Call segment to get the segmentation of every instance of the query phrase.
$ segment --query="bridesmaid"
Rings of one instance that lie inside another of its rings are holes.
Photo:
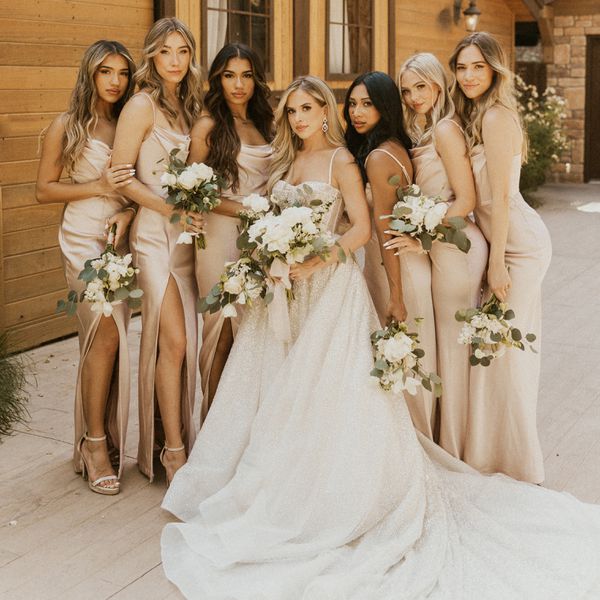
[[[215,57],[208,74],[209,88],[204,100],[205,111],[192,129],[188,162],[205,162],[228,181],[228,188],[223,192],[221,205],[206,216],[207,234],[207,248],[196,252],[196,278],[201,296],[206,296],[222,274],[225,262],[237,260],[238,213],[243,198],[254,193],[264,195],[270,168],[272,150],[270,144],[273,127],[273,111],[268,100],[270,94],[261,60],[253,50],[244,44],[232,43],[224,46]],[[203,394],[202,421],[208,412],[231,348],[238,323],[238,318],[225,318],[220,312],[213,314],[205,313],[200,358],[200,366]]]
[[[448,85],[444,67],[433,54],[419,53],[407,60],[400,70],[401,94],[405,110],[404,117],[405,126],[414,146],[411,151],[416,183],[424,194],[432,197],[439,196],[451,205],[447,213],[448,218],[458,216],[466,219],[467,227],[463,230],[472,244],[467,255],[452,244],[436,242],[429,253],[432,265],[432,292],[435,320],[438,372],[443,382],[443,394],[439,404],[439,444],[456,458],[463,459],[469,406],[481,400],[470,393],[470,379],[469,348],[457,343],[462,324],[454,319],[457,309],[479,306],[483,274],[487,263],[487,242],[478,228],[469,217],[475,206],[475,187],[463,131],[454,113],[454,105],[448,91]],[[388,244],[387,248],[398,248],[402,254],[406,236],[401,236]]]
[[[450,59],[450,66],[456,77],[454,99],[458,115],[464,124],[477,189],[476,221],[490,245],[486,298],[492,293],[511,307],[516,314],[515,325],[524,332],[532,332],[538,336],[535,346],[540,347],[541,321],[541,284],[551,259],[551,244],[549,234],[541,218],[524,200],[519,191],[520,166],[526,157],[526,139],[519,120],[513,86],[513,77],[501,46],[489,33],[479,32],[468,36],[458,44]],[[469,425],[464,454],[465,461],[483,472],[502,472],[514,478],[539,484],[544,478],[543,458],[537,433],[536,412],[540,365],[540,354],[513,350],[493,361],[489,368],[478,367],[473,377],[477,388],[473,393],[480,401],[471,403],[468,418]]]
[[[118,164],[111,167],[111,152],[118,116],[132,92],[135,65],[127,49],[118,42],[101,40],[93,44],[85,51],[68,110],[53,121],[45,134],[36,187],[36,199],[42,203],[65,203],[59,234],[59,240],[68,287],[81,293],[85,284],[77,278],[86,260],[99,256],[106,246],[106,229],[116,223],[115,244],[123,254],[127,252],[125,233],[136,210],[117,193],[132,178],[132,164]],[[75,439],[74,462],[75,470],[88,477],[90,490],[102,494],[111,495],[119,493],[119,481],[123,468],[129,401],[129,361],[127,343],[127,330],[130,314],[126,304],[116,305],[110,318],[92,310],[89,303],[78,303],[77,310],[80,356],[75,395]],[[119,461],[116,475],[110,460],[111,453]],[[70,177],[71,184],[60,181],[63,168]]]
[[[137,461],[141,472],[153,479],[153,452],[155,445],[162,442],[162,435],[155,432],[155,408],[157,404],[164,435],[164,445],[161,455],[168,483],[183,464],[195,438],[192,414],[194,401],[197,358],[197,318],[195,305],[197,299],[192,245],[176,244],[182,225],[170,223],[173,207],[165,203],[160,178],[172,149],[178,148],[187,156],[190,128],[200,114],[200,73],[195,57],[195,40],[186,25],[174,18],[165,18],[156,22],[146,37],[140,66],[135,78],[140,90],[125,106],[118,123],[113,157],[115,162],[136,163],[137,178],[125,187],[123,193],[140,207],[131,229],[130,241],[136,264],[140,268],[139,283],[144,292],[142,307],[142,332],[140,352],[139,395],[140,435]],[[201,215],[189,215],[192,221],[189,230],[195,232],[201,229],[203,221]]]
[[[388,182],[393,175],[399,177],[403,186],[412,183],[413,170],[407,149],[411,143],[403,128],[401,99],[397,86],[387,74],[380,72],[369,72],[355,79],[347,92],[344,107],[344,116],[347,124],[346,137],[347,146],[359,165],[372,213],[372,220],[377,239],[373,235],[365,250],[365,277],[381,321],[408,321],[410,329],[419,331],[421,347],[425,350],[424,367],[426,371],[436,371],[435,329],[431,289],[431,264],[428,254],[414,252],[402,254],[399,259],[391,252],[385,252],[388,220],[379,217],[390,214],[397,199],[395,187]],[[433,440],[435,411],[435,398],[431,392],[420,388],[415,396],[404,393],[415,427],[428,437]],[[419,326],[414,319],[419,317],[424,318]]]

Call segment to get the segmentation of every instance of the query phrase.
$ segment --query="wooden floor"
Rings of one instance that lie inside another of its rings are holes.
[[[159,508],[166,485],[160,477],[151,485],[137,471],[134,459],[137,436],[135,408],[133,405],[122,494],[108,498],[89,492],[80,477],[74,475],[70,461],[72,450],[72,402],[77,360],[77,340],[73,338],[34,350],[28,354],[35,367],[37,382],[30,401],[31,421],[0,446],[0,598],[8,600],[77,599],[149,600],[181,597],[167,581],[161,569],[159,541],[161,529],[170,517]],[[539,405],[539,425],[546,461],[547,487],[568,491],[585,501],[600,502],[600,316],[598,301],[600,292],[600,213],[581,212],[576,208],[599,197],[600,186],[547,186],[543,194],[547,201],[540,212],[551,230],[554,246],[552,266],[545,282],[542,380]],[[132,352],[137,352],[140,322],[135,320],[129,334]]]

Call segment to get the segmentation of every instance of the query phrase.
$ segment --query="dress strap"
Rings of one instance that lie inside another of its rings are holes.
[[[144,92],[138,92],[138,94],[147,98],[152,108],[153,112],[153,127],[156,123],[156,109],[155,104],[151,97],[148,93]]]
[[[408,173],[404,165],[400,162],[398,158],[396,157],[390,152],[382,148],[376,148],[370,152],[367,156],[365,160],[365,168],[367,163],[370,156],[375,152],[382,152],[388,155],[395,162],[396,162],[402,171],[407,181],[410,185],[412,183],[411,178]]]
[[[457,127],[461,132],[464,136],[464,131],[463,129],[453,118],[449,117],[445,117],[439,121],[438,124],[443,122],[446,121],[451,123]]]
[[[342,147],[342,145],[334,150],[331,156],[329,168],[328,180],[328,184],[331,185],[332,183],[332,177],[333,165],[334,159],[337,153]]]

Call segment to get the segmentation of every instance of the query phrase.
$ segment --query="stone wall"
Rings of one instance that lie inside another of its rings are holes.
[[[548,86],[554,87],[559,95],[563,96],[567,102],[567,116],[565,124],[571,148],[561,158],[561,162],[553,167],[560,181],[582,182],[584,173],[585,121],[586,54],[586,35],[600,35],[600,14],[582,15],[555,15],[553,24],[554,50],[553,62],[548,64],[547,78]]]

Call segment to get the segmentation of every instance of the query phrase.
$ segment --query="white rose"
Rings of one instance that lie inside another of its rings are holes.
[[[424,221],[425,226],[428,231],[433,231],[437,225],[441,223],[448,209],[448,204],[444,202],[441,202],[436,204],[425,214]]]
[[[237,311],[234,305],[230,304],[227,304],[222,310],[223,317],[226,318],[232,318],[237,317]]]
[[[224,283],[223,288],[225,292],[236,295],[242,291],[243,287],[241,279],[237,276],[230,278]]]
[[[301,223],[312,223],[311,216],[312,218],[312,209],[304,206],[297,207],[289,207],[283,210],[279,218],[282,223],[288,226],[292,226]]]
[[[409,354],[412,350],[412,339],[401,332],[392,338],[385,340],[381,340],[378,345],[386,360],[391,363],[399,362]]]
[[[214,172],[212,168],[203,163],[194,163],[187,168],[194,173],[197,179],[205,181],[211,180],[214,175]]]
[[[254,212],[265,212],[269,210],[270,206],[268,199],[255,193],[244,198],[242,202],[243,206],[249,209]]]
[[[160,178],[160,182],[163,187],[169,186],[170,187],[174,187],[177,183],[177,176],[173,174],[168,172],[164,172]]]
[[[192,244],[193,242],[194,235],[189,232],[188,232],[183,231],[179,236],[176,243],[179,244]]]
[[[177,178],[178,184],[183,188],[187,190],[192,190],[198,183],[198,179],[196,175],[193,171],[187,169],[181,173]]]

